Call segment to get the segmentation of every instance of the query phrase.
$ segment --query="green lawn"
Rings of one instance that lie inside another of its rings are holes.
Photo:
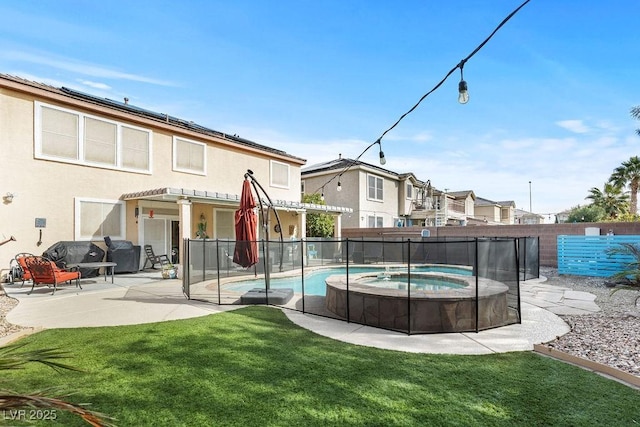
[[[25,392],[58,386],[77,392],[69,398],[75,403],[92,402],[91,409],[113,416],[119,426],[472,426],[640,426],[640,392],[576,367],[528,352],[478,356],[452,356],[413,354],[355,346],[318,336],[291,323],[280,310],[264,307],[249,307],[230,312],[193,319],[136,326],[72,329],[45,331],[23,339],[28,349],[58,347],[71,351],[73,358],[67,361],[85,372],[55,371],[45,366],[31,364],[24,370],[3,372],[0,387]],[[41,425],[85,425],[80,419],[58,412],[58,422],[45,421]]]

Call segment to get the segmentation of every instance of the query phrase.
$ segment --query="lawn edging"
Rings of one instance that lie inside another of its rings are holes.
[[[0,337],[0,348],[13,343],[24,337],[35,333],[43,330],[44,329],[39,327],[37,328],[33,327],[29,327],[12,333],[5,336]]]
[[[543,344],[534,344],[534,351],[541,354],[566,362],[573,364],[578,366],[615,379],[624,384],[634,388],[640,389],[640,377],[631,374],[612,367],[577,356],[572,355],[549,347]]]

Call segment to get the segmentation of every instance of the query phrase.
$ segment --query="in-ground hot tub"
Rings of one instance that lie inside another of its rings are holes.
[[[507,300],[508,287],[504,284],[490,279],[478,278],[478,324],[476,329],[476,277],[455,275],[443,273],[410,273],[411,287],[407,290],[408,276],[406,272],[385,272],[384,274],[374,273],[366,273],[350,276],[347,296],[346,275],[333,275],[326,279],[326,308],[338,316],[361,324],[388,329],[414,333],[462,332],[501,326],[508,323],[509,315]]]

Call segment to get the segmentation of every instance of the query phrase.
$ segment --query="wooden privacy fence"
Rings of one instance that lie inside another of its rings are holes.
[[[625,269],[628,264],[634,261],[634,257],[620,254],[608,255],[607,251],[611,248],[619,248],[621,243],[628,243],[640,245],[640,236],[636,235],[604,236],[592,235],[559,235],[557,238],[558,274],[600,277],[608,277]]]

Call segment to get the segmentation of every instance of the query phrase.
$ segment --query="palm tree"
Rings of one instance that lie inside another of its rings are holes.
[[[5,414],[5,421],[10,412],[25,408],[51,410],[49,411],[62,410],[77,415],[90,425],[96,427],[104,427],[111,426],[110,417],[87,409],[82,405],[74,404],[58,398],[45,396],[41,391],[30,394],[22,394],[5,390],[0,390],[0,411]],[[40,363],[55,369],[67,369],[76,371],[79,370],[58,360],[68,358],[68,354],[57,349],[47,349],[23,350],[24,344],[14,344],[0,348],[0,371],[4,370],[21,369],[25,364],[33,362]]]
[[[614,219],[628,211],[629,205],[628,200],[629,196],[623,193],[623,188],[606,182],[604,185],[603,191],[596,187],[590,188],[590,195],[585,198],[592,200],[593,204],[602,208],[603,208],[609,218]]]
[[[628,185],[630,189],[630,212],[633,216],[637,214],[637,195],[640,185],[640,159],[638,156],[634,156],[624,162],[620,166],[615,169],[608,182],[615,186],[623,188]]]
[[[636,119],[640,120],[640,106],[636,106],[632,108],[631,109],[631,116]],[[637,134],[640,135],[640,129],[636,129]]]

